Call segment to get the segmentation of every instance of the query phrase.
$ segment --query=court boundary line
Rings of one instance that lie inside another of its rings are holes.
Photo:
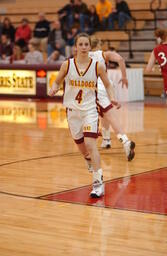
[[[25,162],[32,161],[40,160],[50,158],[64,157],[73,156],[81,156],[80,152],[67,152],[69,153],[65,153],[57,155],[44,156],[31,158],[18,160],[1,164],[0,163],[0,167],[1,167],[14,164]],[[106,155],[110,154],[114,155],[119,154],[124,154],[124,152],[111,152],[112,149],[114,150],[123,149],[122,146],[120,147],[116,147],[111,149],[101,149],[99,146],[98,149],[102,155]],[[156,146],[167,145],[167,143],[162,143],[156,144],[157,143],[153,144],[140,144],[135,147],[139,148],[147,146]],[[155,153],[156,154],[155,152],[147,152],[147,154],[151,154]],[[160,154],[167,154],[167,153],[163,152],[161,153],[157,153]]]
[[[52,203],[62,203],[71,205],[88,206],[88,207],[103,208],[109,210],[109,209],[112,210],[126,211],[131,212],[146,214],[156,215],[165,216],[166,218],[167,214],[164,214],[157,212],[158,213],[152,212],[138,210],[137,212],[137,210],[122,208],[112,207],[96,205],[88,204],[83,204],[78,202],[74,202],[59,200],[51,200],[37,197],[25,196],[20,195],[16,194],[13,194],[5,192],[0,191],[0,194],[3,194],[8,195],[12,197],[15,197],[29,199],[41,201],[46,201]]]
[[[75,157],[75,153],[77,156],[78,152],[72,152],[74,153],[69,152],[71,153],[65,153],[58,155],[56,155],[44,156],[31,158],[19,160],[14,161],[1,164],[0,163],[0,167],[1,167],[14,164],[24,162],[26,162],[40,160],[50,158],[65,157],[72,156],[74,155]]]

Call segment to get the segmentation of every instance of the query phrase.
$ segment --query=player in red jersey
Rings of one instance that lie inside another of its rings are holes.
[[[167,31],[164,29],[157,29],[155,32],[155,36],[157,40],[158,44],[153,50],[150,56],[146,69],[148,72],[152,71],[154,65],[156,61],[157,61],[160,66],[162,75],[163,76],[164,84],[164,89],[166,96],[167,94]]]

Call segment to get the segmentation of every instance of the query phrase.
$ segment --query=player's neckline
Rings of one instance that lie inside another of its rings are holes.
[[[92,62],[92,61],[91,57],[88,65],[85,70],[83,68],[83,71],[80,71],[77,64],[76,60],[74,57],[74,62],[77,72],[79,75],[80,76],[84,76],[87,72]]]

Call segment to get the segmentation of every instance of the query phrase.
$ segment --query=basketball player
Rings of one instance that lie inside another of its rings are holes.
[[[97,98],[97,76],[100,76],[105,86],[110,98],[113,99],[113,93],[112,86],[106,74],[104,65],[90,58],[88,54],[91,46],[89,35],[82,33],[77,35],[75,42],[75,44],[77,51],[76,57],[68,60],[63,63],[61,67],[57,77],[49,93],[50,96],[54,96],[57,91],[59,90],[61,82],[64,80],[65,84],[63,103],[67,110],[67,117],[68,123],[72,136],[78,147],[83,156],[88,159],[91,158],[93,169],[93,186],[92,190],[90,194],[91,197],[101,197],[104,193],[103,176],[103,172],[101,168],[100,161],[100,156],[96,144],[96,140],[98,136],[98,115],[96,102]]]
[[[157,29],[155,32],[155,36],[157,40],[158,45],[154,48],[150,56],[146,69],[147,72],[151,72],[153,69],[154,65],[156,62],[157,61],[160,66],[162,75],[163,76],[164,84],[164,90],[167,97],[167,31],[163,29]]]
[[[103,148],[109,148],[111,145],[110,130],[110,126],[111,126],[116,134],[118,139],[122,142],[128,161],[130,161],[134,158],[135,154],[134,150],[135,146],[134,142],[129,140],[127,136],[123,131],[119,122],[114,108],[111,102],[108,97],[108,95],[104,86],[100,78],[98,78],[98,104],[99,106],[102,119],[101,118],[102,128],[102,136],[103,140],[101,146]],[[106,67],[106,63],[110,61],[117,62],[119,65],[122,75],[122,85],[128,87],[128,81],[126,75],[126,68],[125,63],[122,57],[117,53],[113,51],[106,51],[104,52],[100,50],[100,42],[98,39],[94,38],[91,43],[92,48],[92,52],[89,53],[89,56],[99,62],[104,64]]]

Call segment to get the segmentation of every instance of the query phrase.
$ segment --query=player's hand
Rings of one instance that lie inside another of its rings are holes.
[[[121,104],[115,100],[112,100],[111,102],[113,106],[114,106],[118,109],[122,108],[121,107]]]
[[[56,88],[54,84],[53,84],[51,89],[50,87],[49,93],[48,93],[50,97],[52,97],[56,94],[58,90],[57,91],[57,86]]]
[[[119,83],[122,83],[122,89],[125,85],[126,88],[128,88],[128,79],[125,77],[124,77],[120,79]]]

